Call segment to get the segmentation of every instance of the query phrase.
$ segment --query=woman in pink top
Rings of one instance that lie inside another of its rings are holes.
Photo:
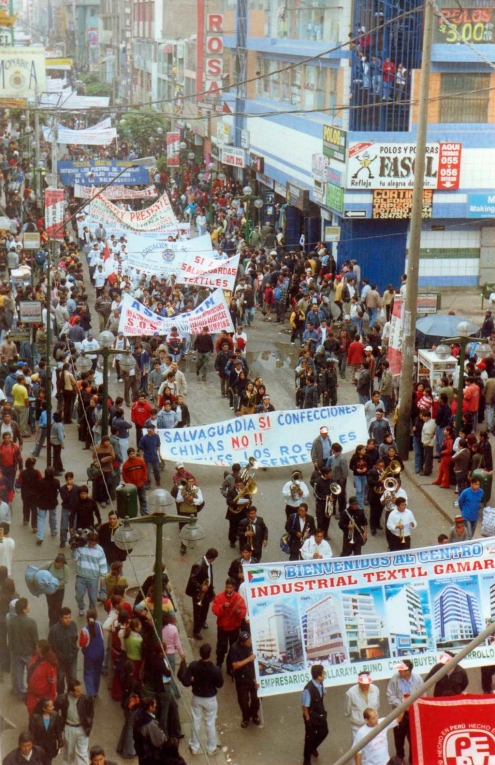
[[[175,616],[170,614],[164,614],[162,618],[163,629],[162,630],[162,642],[170,665],[172,670],[172,683],[175,697],[180,698],[180,693],[175,682],[176,653],[178,653],[182,661],[186,658],[182,647],[178,630],[175,624]]]

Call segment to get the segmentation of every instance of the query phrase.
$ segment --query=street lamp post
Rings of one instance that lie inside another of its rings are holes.
[[[209,197],[208,217],[210,226],[213,226],[213,182],[218,179],[223,182],[227,179],[223,172],[215,172],[215,163],[209,163],[206,168],[208,175]],[[206,173],[202,172],[198,174],[199,181],[202,181],[206,179]]]
[[[260,210],[263,205],[263,200],[252,193],[252,188],[248,185],[243,188],[243,195],[239,198],[244,204],[245,221],[244,228],[244,240],[248,243],[250,234],[250,230],[249,207],[251,202],[253,202],[255,207]]]
[[[450,344],[455,343],[460,346],[459,361],[459,374],[457,388],[457,406],[455,424],[456,435],[458,435],[462,425],[462,408],[465,370],[464,368],[467,349],[470,344],[477,347],[473,348],[479,358],[489,358],[492,354],[492,349],[487,343],[483,342],[477,343],[470,335],[470,325],[466,322],[460,322],[457,328],[459,335],[456,337],[443,339],[441,343],[435,350],[436,355],[442,360],[446,360],[451,354]]]
[[[153,613],[153,618],[157,635],[161,638],[162,628],[162,603],[163,581],[162,571],[163,553],[163,527],[170,523],[184,523],[184,516],[167,515],[167,509],[174,506],[175,501],[170,493],[164,489],[158,489],[149,495],[148,504],[152,512],[148,515],[130,519],[127,516],[124,520],[124,526],[119,528],[115,533],[113,539],[118,548],[126,550],[130,547],[129,527],[135,524],[141,524],[152,523],[156,528],[155,559],[155,593]],[[195,528],[194,541],[204,538],[204,532],[194,522],[190,525]],[[187,525],[181,532],[181,537],[188,527]]]
[[[113,345],[115,338],[112,332],[105,330],[100,335],[98,339],[100,347],[95,350],[81,351],[80,356],[76,363],[77,368],[79,372],[84,372],[89,371],[92,367],[92,361],[87,357],[95,354],[103,357],[103,383],[102,406],[102,411],[101,436],[108,435],[108,390],[109,368],[109,357],[118,354],[122,355],[120,362],[121,367],[124,371],[128,371],[134,366],[135,362],[129,350],[115,349]]]

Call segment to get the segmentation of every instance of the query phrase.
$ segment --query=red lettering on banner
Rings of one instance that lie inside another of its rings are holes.
[[[207,15],[207,32],[215,32],[223,34],[223,14],[212,13]]]

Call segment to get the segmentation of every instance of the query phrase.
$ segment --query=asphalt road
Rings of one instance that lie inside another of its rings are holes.
[[[294,693],[267,698],[263,703],[264,724],[258,728],[241,729],[234,685],[228,677],[218,699],[220,707],[218,720],[221,742],[228,750],[226,755],[233,765],[287,765],[302,761],[303,728],[300,709],[300,693]],[[188,637],[191,633],[191,604],[184,592],[191,564],[210,546],[216,546],[220,554],[215,564],[215,579],[218,592],[235,552],[228,545],[224,500],[219,491],[223,478],[223,468],[193,468],[205,497],[206,505],[198,520],[205,532],[204,543],[182,557],[179,553],[178,530],[173,526],[165,528],[164,537],[165,558],[176,596],[180,605],[185,628],[181,636],[191,658],[199,645]],[[252,374],[261,374],[277,410],[293,408],[293,370],[296,352],[290,345],[287,333],[260,320],[257,316],[248,338],[248,361]],[[279,540],[285,520],[282,486],[291,477],[289,468],[259,470],[255,477],[259,487],[256,504],[269,529],[269,542],[263,557],[264,562],[280,560]],[[193,362],[190,356],[183,366],[189,385],[188,399],[194,425],[228,419],[231,415],[226,398],[221,400],[218,379],[211,369],[207,383],[197,382]],[[12,534],[17,544],[13,574],[21,592],[25,593],[24,574],[28,562],[36,564],[52,559],[58,551],[58,538],[46,538],[42,547],[36,547],[34,538],[22,524],[20,496],[16,494]],[[449,523],[435,505],[406,476],[403,483],[419,525],[413,539],[414,546],[419,547],[435,543],[438,533],[447,531]],[[346,685],[329,689],[325,700],[329,715],[330,735],[320,749],[320,762],[327,764],[336,760],[350,744],[350,727],[343,713]],[[90,742],[104,744],[110,759],[121,762],[114,750],[122,722],[120,706],[111,701],[103,686],[96,707],[96,724]],[[141,540],[136,544],[132,557],[133,569],[127,562],[125,572],[130,582],[142,581],[151,569],[154,557],[153,531],[140,527]],[[3,754],[14,746],[19,730],[24,729],[27,721],[25,709],[12,698],[6,677],[0,688],[1,710],[19,727],[2,735]],[[65,468],[74,470],[77,482],[86,482],[87,453],[81,450],[74,424],[67,429],[68,442],[63,454]],[[31,598],[33,615],[39,620],[40,636],[48,631],[45,598]],[[345,382],[339,390],[339,403],[356,403],[355,387]],[[386,549],[384,532],[380,532],[367,544],[367,551],[376,552]],[[330,531],[334,553],[340,552],[341,534],[333,520]],[[72,607],[78,625],[83,626],[83,619],[78,618],[74,600],[72,579],[67,589],[66,603]],[[215,620],[210,616],[208,630],[202,634],[215,645]],[[478,670],[470,672],[470,691],[480,691]],[[167,463],[162,484],[170,489],[173,464]],[[442,492],[441,500],[446,510],[453,511],[451,492]],[[186,734],[188,730],[187,706],[189,695],[187,691],[181,713]],[[381,715],[389,712],[385,699],[386,682],[379,682],[382,693]],[[192,757],[183,744],[181,752],[188,762],[203,762],[203,756]],[[115,397],[121,388],[112,374],[110,390]],[[317,434],[303,429],[300,440],[313,439]],[[309,482],[310,470],[309,465],[303,469],[304,479]],[[45,464],[43,456],[36,466],[43,470]],[[33,448],[26,443],[25,456]],[[82,676],[82,661],[78,669]],[[215,759],[222,762],[223,754]]]

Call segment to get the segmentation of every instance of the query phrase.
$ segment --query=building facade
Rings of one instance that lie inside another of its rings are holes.
[[[344,617],[345,631],[349,653],[351,661],[360,661],[389,656],[389,642],[386,636],[383,620],[377,611],[372,593],[344,592],[342,596],[342,605]]]
[[[437,648],[442,649],[460,647],[472,640],[481,632],[483,628],[477,600],[468,593],[462,590],[458,585],[450,584],[443,588],[434,600],[434,623]]]
[[[232,144],[237,150],[237,165],[265,200],[263,215],[277,223],[282,212],[288,245],[298,243],[302,232],[309,248],[319,240],[334,237],[332,226],[340,226],[340,242],[332,245],[339,261],[356,256],[365,275],[372,276],[382,290],[391,281],[397,286],[406,267],[413,181],[422,38],[422,2],[418,0],[357,0],[337,6],[305,0],[290,5],[286,0],[224,0],[224,74],[230,74],[230,88],[219,95],[234,117],[222,116],[222,121],[232,126]],[[420,286],[474,285],[491,280],[489,270],[495,255],[495,149],[493,138],[495,115],[495,74],[490,64],[495,62],[494,2],[483,0],[469,0],[462,8],[453,0],[444,0],[435,22],[428,122],[427,170],[425,179],[420,271]],[[222,156],[217,147],[217,128],[213,123],[210,137],[214,155]]]
[[[429,648],[428,637],[420,596],[412,586],[404,586],[398,592],[387,599],[387,610],[390,627],[391,651],[393,656],[397,657],[426,652]]]
[[[303,615],[302,620],[303,634],[307,659],[311,661],[319,660],[337,664],[344,662],[347,657],[346,647],[343,636],[343,631],[338,602],[330,595],[308,606]]]
[[[302,639],[297,610],[285,603],[273,603],[264,612],[263,626],[259,632],[256,643],[259,651],[263,657],[289,661],[299,661],[302,656]]]

